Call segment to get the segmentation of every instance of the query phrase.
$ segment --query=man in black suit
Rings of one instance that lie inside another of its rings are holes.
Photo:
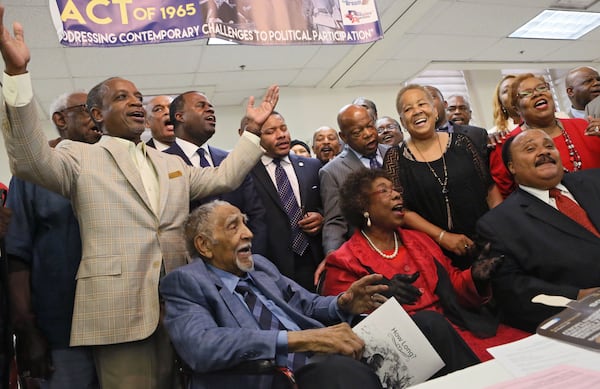
[[[530,300],[538,294],[557,295],[575,299],[585,296],[600,287],[600,208],[600,170],[594,169],[565,174],[559,153],[552,140],[545,132],[538,130],[528,130],[509,140],[503,148],[503,159],[519,188],[502,203],[482,217],[477,224],[477,230],[483,239],[491,242],[491,256],[505,255],[505,260],[493,281],[494,294],[507,324],[533,332],[540,323],[561,309],[534,303]],[[573,219],[562,204],[566,202],[575,205],[571,200],[575,200],[579,205],[580,216]],[[554,188],[561,191],[559,196]],[[565,201],[564,196],[571,198]]]
[[[456,132],[468,136],[484,160],[488,161],[488,149],[487,145],[488,141],[488,133],[484,128],[467,125],[461,125],[447,119],[446,109],[448,105],[439,89],[433,86],[424,86],[432,96],[438,116],[436,123],[436,130],[451,133]]]
[[[261,146],[265,149],[265,153],[251,172],[258,194],[264,204],[268,239],[265,256],[274,262],[281,273],[295,281],[308,290],[314,290],[314,274],[316,267],[324,257],[322,249],[321,232],[323,220],[318,174],[321,164],[317,159],[298,156],[290,152],[290,134],[284,119],[281,114],[273,112],[261,128]],[[293,217],[282,201],[282,197],[278,191],[279,186],[277,173],[278,166],[284,169],[293,193],[289,195],[288,207],[298,206],[301,213],[298,222],[291,222]],[[299,241],[305,242],[300,248]]]
[[[228,153],[224,150],[207,145],[207,141],[214,135],[216,126],[216,118],[213,106],[204,94],[196,91],[190,91],[177,96],[170,104],[170,121],[173,125],[176,137],[172,145],[163,152],[180,156],[190,166],[210,167],[219,166]],[[254,233],[252,252],[266,254],[267,231],[265,223],[265,210],[255,188],[252,177],[248,176],[236,190],[215,196],[211,196],[197,200],[192,201],[190,205],[190,211],[203,204],[218,199],[226,201],[234,205],[248,216],[248,224]]]

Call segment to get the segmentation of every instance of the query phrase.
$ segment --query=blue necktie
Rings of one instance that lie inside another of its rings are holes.
[[[206,158],[205,154],[206,152],[204,149],[200,148],[197,151],[200,157],[200,167],[211,167],[210,163],[208,161]]]
[[[295,197],[288,177],[281,165],[281,159],[273,159],[273,163],[276,165],[275,174],[278,193],[284,209],[288,216],[292,234],[292,248],[294,252],[299,255],[303,255],[307,248],[309,243],[307,238],[298,225],[298,223],[303,216],[301,210]]]
[[[368,156],[366,156],[364,157],[369,159],[370,170],[371,169],[378,169],[382,167],[380,163],[379,163],[377,159],[377,155],[376,153]]]
[[[286,330],[286,329],[273,313],[267,308],[257,296],[250,286],[251,280],[249,279],[240,279],[235,289],[235,291],[241,295],[249,309],[257,321],[261,329],[266,330]],[[289,353],[287,363],[289,368],[296,370],[305,365],[307,361],[307,354],[303,353]]]
[[[246,304],[258,323],[260,328],[264,330],[280,329],[285,329],[281,323],[261,301],[250,287],[248,281],[243,279],[240,279],[235,289],[243,297]]]

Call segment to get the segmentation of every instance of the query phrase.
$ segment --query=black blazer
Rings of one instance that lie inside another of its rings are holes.
[[[253,232],[252,251],[254,253],[265,255],[267,244],[267,228],[265,222],[265,210],[262,202],[258,196],[252,179],[249,174],[242,183],[236,190],[218,195],[192,200],[190,204],[190,211],[201,205],[217,199],[229,202],[238,208],[247,215],[249,229]],[[215,166],[219,166],[229,153],[224,150],[208,146],[209,152],[212,160]],[[174,143],[167,149],[163,151],[166,153],[177,155],[183,159],[187,164],[191,166],[191,162],[177,143]]]
[[[560,311],[560,308],[553,308],[531,302],[531,298],[539,294],[559,295],[574,299],[580,289],[600,286],[600,239],[583,227],[557,210],[519,188],[508,197],[505,201],[482,217],[477,224],[477,229],[482,238],[492,242],[492,254],[505,254],[505,260],[493,281],[494,294],[504,315],[504,321],[509,324],[532,332],[545,319]],[[562,182],[586,212],[596,228],[600,230],[600,169],[591,169],[574,173],[567,173]]]
[[[483,128],[474,126],[466,125],[460,125],[453,122],[452,121],[452,125],[455,132],[463,134],[469,137],[482,157],[484,161],[488,162],[489,154],[487,145],[488,141],[488,135],[487,131]]]
[[[263,163],[260,160],[251,172],[257,191],[266,211],[265,219],[268,231],[268,242],[265,256],[275,264],[281,273],[290,278],[294,279],[294,255],[292,248],[291,229],[289,225],[289,218],[282,205],[275,185],[271,179]],[[319,160],[295,155],[290,153],[289,157],[298,179],[301,201],[306,212],[318,212],[323,214],[318,175],[321,164]],[[315,268],[324,257],[322,247],[321,232],[313,236],[308,236],[309,244],[308,250]]]

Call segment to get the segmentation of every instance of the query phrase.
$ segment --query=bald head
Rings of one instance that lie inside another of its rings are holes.
[[[591,67],[586,66],[574,68],[570,71],[565,78],[566,91],[572,105],[572,107],[578,110],[584,110],[587,104],[596,97],[600,95],[600,76],[597,70]]]
[[[337,120],[342,140],[354,150],[359,153],[366,156],[371,155],[377,151],[378,142],[377,131],[373,117],[369,113],[365,107],[354,104],[350,104],[343,107],[338,113]]]

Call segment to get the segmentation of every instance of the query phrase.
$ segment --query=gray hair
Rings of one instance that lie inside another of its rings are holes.
[[[67,106],[69,96],[73,93],[63,93],[57,97],[53,100],[49,107],[49,117],[52,118],[53,114],[60,111],[65,109]]]
[[[201,235],[213,243],[215,243],[215,240],[213,236],[213,231],[215,227],[215,219],[213,216],[215,209],[220,206],[229,205],[228,202],[220,200],[215,200],[202,205],[191,212],[186,219],[184,223],[184,236],[187,250],[190,256],[194,257],[199,255],[195,245],[194,241],[197,236]]]

